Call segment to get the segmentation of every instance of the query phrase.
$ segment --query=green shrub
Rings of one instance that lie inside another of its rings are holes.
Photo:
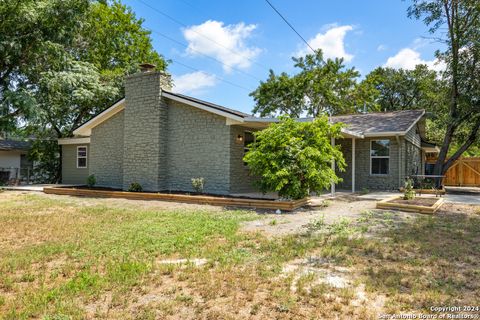
[[[94,174],[92,174],[88,176],[87,179],[86,184],[87,182],[87,186],[91,188],[95,186],[96,182],[96,178]]]
[[[138,183],[136,182],[132,182],[134,183],[131,183],[128,189],[129,192],[139,192],[143,191],[143,190],[142,186]]]
[[[409,178],[407,179],[406,179],[404,187],[404,195],[403,199],[406,200],[411,200],[415,198],[415,192],[413,188],[413,180]]]
[[[199,193],[203,193],[204,187],[204,178],[202,177],[198,177],[200,178],[192,178],[191,180],[192,186],[195,191],[195,192]]]
[[[307,196],[312,192],[320,193],[324,189],[330,188],[332,182],[337,183],[341,181],[332,168],[332,160],[334,160],[339,171],[343,171],[346,165],[339,146],[331,146],[331,138],[340,138],[342,124],[330,124],[327,117],[320,117],[311,122],[300,122],[282,115],[280,122],[272,124],[267,128],[254,134],[256,139],[243,159],[247,164],[253,175],[261,178],[257,183],[262,192],[278,192],[280,197],[292,199],[300,199]]]

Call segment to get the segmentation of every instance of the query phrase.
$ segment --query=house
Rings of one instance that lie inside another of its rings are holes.
[[[191,178],[203,177],[205,181],[205,192],[219,194],[247,193],[255,191],[253,184],[255,178],[251,176],[242,159],[248,145],[253,139],[252,132],[259,130],[278,120],[273,118],[260,118],[215,104],[172,92],[164,80],[162,73],[147,68],[141,72],[127,77],[125,81],[125,97],[75,130],[73,138],[62,139],[58,141],[62,148],[62,182],[68,184],[85,184],[87,176],[94,173],[98,185],[127,190],[132,182],[139,182],[146,191],[192,191]],[[338,187],[358,190],[363,188],[376,189],[395,189],[401,186],[406,175],[414,173],[422,173],[425,150],[421,148],[425,129],[424,110],[405,111],[332,117],[332,122],[344,122],[347,126],[342,130],[343,138],[335,142],[342,146],[348,166],[347,170],[340,174],[344,181]]]
[[[31,165],[27,158],[27,154],[30,147],[30,142],[5,139],[0,139],[0,184],[12,183],[17,181],[26,173],[21,170],[29,170]]]

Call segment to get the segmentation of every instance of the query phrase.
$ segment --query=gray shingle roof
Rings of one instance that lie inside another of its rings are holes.
[[[198,103],[212,108],[238,116],[243,118],[246,117],[250,117],[251,115],[232,109],[228,108],[212,103],[185,95],[166,91],[166,92],[170,94],[189,101]]]
[[[9,151],[16,150],[25,151],[29,149],[30,145],[30,143],[25,141],[5,140],[1,140],[0,138],[0,150],[5,151]]]
[[[334,123],[342,122],[346,124],[346,129],[365,134],[371,133],[404,132],[408,130],[425,112],[424,110],[401,110],[403,111],[398,111],[379,113],[374,113],[358,114],[334,116],[330,119]]]

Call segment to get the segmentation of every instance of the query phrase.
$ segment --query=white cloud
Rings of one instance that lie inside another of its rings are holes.
[[[394,56],[388,58],[384,66],[394,68],[400,69],[401,68],[410,70],[414,69],[416,65],[421,64],[425,64],[431,69],[437,71],[441,71],[445,70],[445,64],[437,59],[429,60],[425,60],[421,59],[420,53],[413,49],[409,48],[405,48],[401,50]]]
[[[377,51],[384,51],[388,49],[388,47],[386,46],[387,45],[381,44],[377,47]]]
[[[253,24],[247,25],[242,22],[237,24],[227,25],[219,21],[209,20],[201,24],[188,27],[183,30],[183,35],[188,42],[187,53],[193,56],[203,54],[212,56],[224,63],[223,68],[225,72],[230,72],[233,67],[245,69],[250,67],[254,58],[256,58],[262,49],[247,45],[246,41],[257,27]]]
[[[335,25],[331,25],[328,30],[324,33],[319,33],[313,38],[307,41],[313,49],[322,49],[325,58],[343,58],[347,62],[351,61],[355,55],[350,54],[345,51],[345,47],[344,40],[346,33],[353,30],[353,26],[349,25],[339,26]],[[306,47],[299,51],[294,55],[299,56],[303,56],[308,53],[310,53],[309,49]]]
[[[202,71],[198,71],[189,73],[178,76],[173,76],[174,84],[173,91],[181,93],[197,93],[207,88],[215,86],[217,82],[215,75],[208,74]]]

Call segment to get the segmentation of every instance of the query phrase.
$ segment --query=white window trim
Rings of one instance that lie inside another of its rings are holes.
[[[391,172],[390,161],[390,154],[391,140],[389,139],[373,139],[375,140],[370,140],[370,148],[369,152],[370,164],[370,175],[373,176],[389,176]],[[372,146],[373,142],[379,141],[383,141],[384,140],[388,140],[389,142],[389,155],[387,156],[372,156]],[[383,159],[388,159],[388,173],[384,174],[380,173],[372,173],[372,159],[374,158],[378,159],[385,158]]]
[[[76,168],[79,169],[84,169],[88,168],[88,147],[86,146],[77,146],[76,161]],[[85,167],[79,167],[78,162],[79,159],[83,159],[84,158],[86,159],[85,163],[86,161]],[[81,148],[85,148],[86,155],[80,157],[79,154],[79,149]]]

